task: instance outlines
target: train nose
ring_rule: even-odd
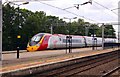
[[[29,46],[28,48],[27,46],[27,51],[32,52],[38,50],[39,47],[37,46]]]

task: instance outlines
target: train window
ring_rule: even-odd
[[[34,36],[31,40],[31,41],[35,41],[36,42],[41,41],[39,40],[43,37],[39,35],[36,36]]]
[[[63,39],[63,43],[66,43],[66,39]]]
[[[38,44],[41,39],[43,36],[43,34],[38,34],[34,36],[33,36],[29,42],[29,45],[32,46]]]
[[[36,36],[31,39],[33,41],[39,41],[41,38],[41,36]]]
[[[76,39],[72,39],[72,43],[81,43],[82,41],[83,40]],[[63,39],[63,42],[66,43],[66,39]],[[67,42],[70,42],[68,39]]]
[[[34,37],[30,40],[34,41],[36,38],[37,37]]]
[[[72,39],[72,42],[75,43],[81,43],[81,40],[76,39]]]
[[[63,43],[66,43],[66,39],[63,39]],[[67,40],[67,44],[69,42],[68,38]]]
[[[83,41],[76,39],[72,39],[72,43],[81,43]],[[63,39],[64,44],[66,41],[66,39]],[[67,42],[70,42],[68,39]]]

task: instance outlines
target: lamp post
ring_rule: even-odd
[[[20,41],[19,40],[21,37],[19,33],[19,28],[21,28],[19,18],[20,14],[19,16],[20,8],[21,5],[29,4],[29,2],[25,2],[21,4],[16,4],[12,2],[9,2],[10,4],[17,5],[18,9],[17,8],[18,12],[18,31],[17,40],[18,38],[17,43],[17,58],[19,58],[19,48],[20,50],[19,46],[20,42],[19,44]]]
[[[66,46],[67,46],[67,37],[69,41],[69,53],[73,52],[71,51],[72,43],[72,37],[70,35],[70,31],[71,21],[72,19],[76,19],[77,17],[70,18],[64,17],[64,19],[69,19],[70,26],[67,28],[69,28],[68,35],[66,38]],[[67,50],[66,51],[67,53]],[[67,47],[66,47],[66,48],[67,48]]]

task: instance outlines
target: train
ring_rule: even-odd
[[[94,45],[95,44],[97,46],[102,46],[102,39],[101,37],[85,36],[69,35],[61,34],[57,34],[43,33],[39,33],[35,35],[34,35],[29,41],[27,45],[27,48],[26,48],[28,52],[37,51],[49,49],[65,48],[68,48],[71,43],[71,47],[77,48],[78,47],[86,47],[90,46],[89,47]],[[116,39],[114,38],[105,38],[104,41],[106,43],[116,43]]]

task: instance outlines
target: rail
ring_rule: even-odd
[[[45,71],[36,73],[34,74],[28,75],[29,77],[44,76],[68,76],[66,77],[70,76],[68,77],[76,75],[79,73],[82,73],[95,68],[101,65],[108,63],[117,59],[120,58],[119,56],[118,58],[118,52],[114,51],[116,52],[112,52],[108,54],[109,53],[101,54],[103,55],[92,56],[86,57],[82,59],[80,60],[82,61],[75,61],[75,63],[73,64],[68,65],[59,67],[57,68],[50,69]],[[100,74],[101,76],[103,75],[101,74]]]
[[[110,75],[116,71],[120,69],[120,66],[116,67],[113,69],[102,75],[101,77],[106,77]]]

